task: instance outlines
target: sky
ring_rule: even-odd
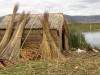
[[[53,13],[63,13],[67,15],[71,15],[75,16],[77,15],[81,15],[85,16],[86,14],[86,16],[91,15],[100,15],[100,0],[0,0],[0,16],[5,16],[3,15],[11,14],[14,6],[16,3],[19,3],[19,7],[20,5],[18,12],[19,13],[23,12],[21,11],[29,12],[33,14],[40,13],[44,13],[46,11]]]

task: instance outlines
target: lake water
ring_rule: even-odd
[[[100,32],[86,32],[82,33],[84,34],[86,42],[90,44],[92,47],[96,47],[100,48]]]

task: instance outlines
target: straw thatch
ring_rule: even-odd
[[[3,37],[1,42],[0,43],[0,53],[5,46],[6,46],[10,39],[12,30],[13,28],[14,21],[16,14],[16,13],[18,9],[18,4],[16,4],[13,10],[13,14],[12,14],[10,19],[9,22],[10,23],[7,23],[8,26],[5,33]],[[8,25],[8,24],[9,24],[10,25]]]
[[[62,30],[63,22],[64,22],[64,18],[63,14],[57,13],[50,13],[49,21],[50,25],[50,29],[53,29]],[[42,24],[40,20],[42,19],[43,15],[44,14],[31,14],[30,16],[30,20],[28,22],[25,26],[25,29],[29,29],[33,23],[36,18],[38,19],[35,21],[35,22],[34,26],[31,28],[36,29],[41,29],[42,28]],[[0,24],[0,29],[5,29],[7,27],[10,20],[9,17],[10,19],[10,15],[9,15],[5,17]],[[16,22],[18,21],[20,15],[18,13],[15,19],[15,24],[16,26]]]

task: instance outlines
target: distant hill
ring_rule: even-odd
[[[100,15],[95,15],[95,16],[70,16],[70,15],[64,15],[65,16],[65,18],[69,23],[100,23]],[[0,17],[0,23],[4,19],[5,16]],[[6,15],[7,16],[7,15]]]
[[[100,23],[100,15],[92,16],[73,16],[65,15],[66,21],[67,19],[69,23]]]

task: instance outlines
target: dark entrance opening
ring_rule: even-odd
[[[62,31],[62,47],[64,51],[65,49],[65,40],[64,31]]]

